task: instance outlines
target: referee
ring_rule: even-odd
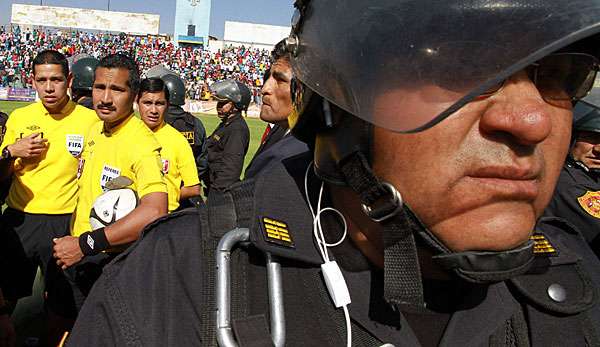
[[[12,174],[12,181],[6,202],[7,206],[0,220],[0,285],[4,298],[13,306],[19,298],[31,295],[32,287],[38,266],[41,268],[44,278],[46,297],[45,303],[48,314],[48,344],[55,345],[62,329],[68,327],[69,322],[75,315],[68,283],[63,274],[52,259],[52,239],[68,235],[70,215],[75,209],[78,191],[76,175],[79,159],[86,142],[87,129],[100,121],[94,112],[71,101],[68,96],[67,91],[71,78],[66,58],[57,51],[47,50],[39,53],[33,60],[33,84],[41,101],[13,111],[6,124],[5,135],[1,145],[3,169],[2,176],[6,177]]]
[[[191,148],[183,134],[165,122],[165,115],[169,105],[169,92],[163,80],[156,78],[142,80],[138,97],[138,107],[142,121],[153,131],[156,138],[162,147],[161,151],[162,169],[167,185],[168,191],[169,213],[179,208],[181,201],[200,196],[201,192],[200,184],[194,156]]]
[[[104,57],[96,68],[92,93],[95,110],[103,121],[90,128],[88,145],[82,157],[81,174],[79,181],[80,195],[71,223],[71,236],[66,236],[55,240],[54,253],[58,265],[65,269],[82,262],[73,269],[69,269],[68,274],[74,287],[77,308],[81,306],[84,298],[99,274],[101,269],[115,254],[114,247],[135,241],[144,227],[167,212],[167,188],[161,171],[160,146],[153,134],[140,119],[134,116],[133,106],[140,84],[138,67],[132,59],[122,54],[115,54]],[[138,207],[126,216],[109,226],[92,231],[89,221],[90,213],[94,200],[107,189],[107,183],[118,176],[125,176],[132,182],[130,187],[137,192],[140,199]]]

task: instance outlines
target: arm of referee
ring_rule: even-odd
[[[167,193],[161,192],[154,192],[144,195],[140,200],[140,205],[126,216],[103,229],[107,240],[110,246],[116,246],[129,243],[138,239],[144,227],[160,217],[167,214]],[[70,236],[54,239],[54,255],[57,263],[63,270],[79,262],[84,256],[83,251],[81,250],[78,237]]]

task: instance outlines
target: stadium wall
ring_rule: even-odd
[[[105,31],[119,32],[123,32],[135,34],[148,34],[157,35],[159,31],[160,16],[152,14],[121,12],[74,8],[16,4],[12,4],[11,23],[23,25],[51,27],[76,28]]]
[[[279,41],[289,35],[291,28],[289,27],[239,22],[225,21],[224,36],[223,42],[227,45],[228,44],[242,45],[240,44],[249,45],[259,48],[263,46],[272,48]]]

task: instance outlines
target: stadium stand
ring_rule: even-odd
[[[213,52],[203,48],[177,47],[169,37],[163,36],[118,34],[38,28],[31,30],[24,30],[15,24],[11,26],[0,26],[0,86],[31,87],[30,62],[38,51],[45,49],[56,49],[68,56],[87,54],[98,58],[110,53],[123,52],[133,56],[139,65],[141,71],[146,71],[152,67],[161,64],[180,75],[187,83],[187,94],[190,99],[200,100],[209,85],[214,81],[231,78],[239,80],[252,87],[253,101],[259,103],[263,75],[268,66],[269,50],[232,46]]]

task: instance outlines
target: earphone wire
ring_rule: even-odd
[[[304,179],[304,187],[305,197],[309,207],[311,214],[313,217],[313,235],[316,241],[318,249],[325,264],[330,262],[327,248],[338,246],[344,241],[347,236],[348,229],[346,220],[341,212],[332,207],[321,208],[322,199],[324,190],[324,182],[322,181],[320,186],[316,209],[316,213],[314,209],[313,210],[308,188],[308,179],[310,168],[315,164],[311,161],[307,167]],[[326,242],[321,223],[321,214],[328,211],[330,211],[337,214],[343,222],[344,228],[344,232],[339,240],[330,244]],[[348,307],[348,303],[342,307],[344,312],[347,334],[347,347],[352,346],[352,339],[351,324]]]

